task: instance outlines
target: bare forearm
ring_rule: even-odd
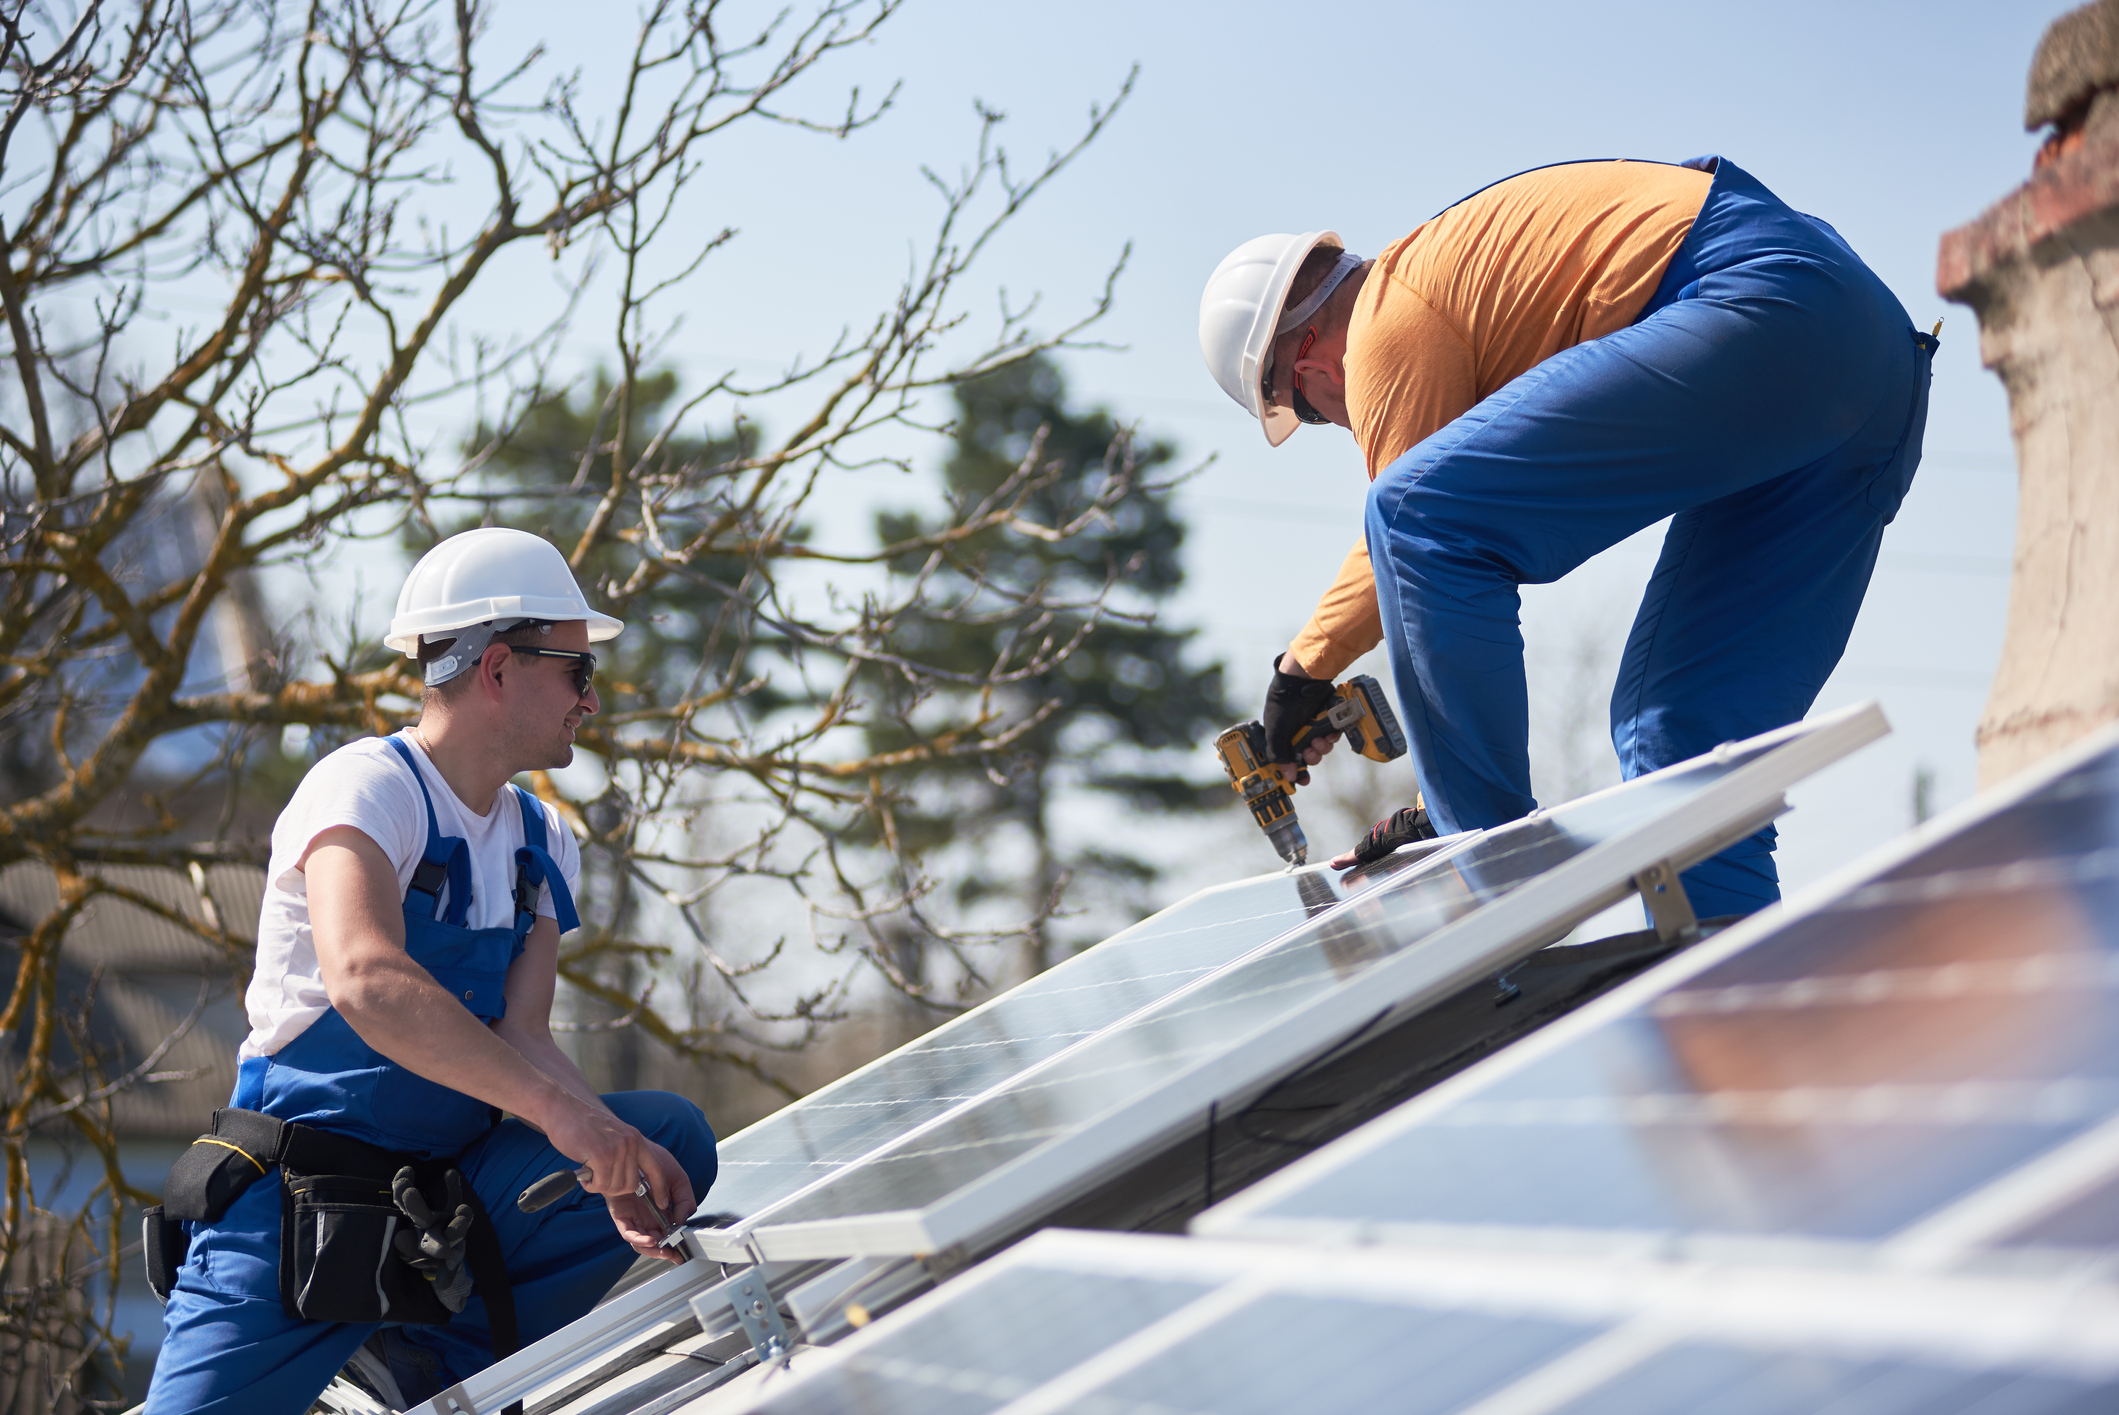
[[[494,1027],[494,1034],[551,1081],[585,1103],[607,1110],[599,1093],[591,1086],[575,1064],[548,1035],[533,1034],[529,1028],[512,1025],[512,1019],[505,1019]]]

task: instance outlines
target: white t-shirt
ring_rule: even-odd
[[[354,826],[374,840],[396,868],[401,894],[423,856],[427,838],[426,804],[399,754],[381,737],[352,741],[320,760],[306,775],[274,827],[256,951],[256,970],[244,998],[251,1031],[239,1049],[239,1060],[270,1055],[289,1043],[329,1008],[310,926],[305,874],[296,867],[318,835],[336,826]],[[411,733],[399,733],[420,768],[441,836],[465,838],[470,852],[472,902],[465,921],[471,929],[513,924],[514,852],[525,844],[524,820],[513,789],[503,785],[485,816],[477,815],[456,796]],[[535,802],[546,818],[546,848],[559,866],[570,892],[578,897],[580,866],[577,842],[550,805]],[[550,888],[541,888],[538,914],[556,918]]]

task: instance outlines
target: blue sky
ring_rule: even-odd
[[[918,168],[954,168],[969,153],[974,98],[1008,112],[1005,135],[1026,158],[1069,140],[1087,112],[1139,64],[1137,92],[1106,134],[993,248],[974,289],[1041,294],[1055,317],[1089,299],[1122,246],[1133,254],[1101,337],[1119,348],[1069,357],[1073,390],[1216,464],[1181,494],[1194,528],[1191,583],[1173,612],[1231,660],[1239,702],[1262,691],[1265,659],[1297,629],[1358,529],[1365,480],[1353,442],[1335,429],[1307,430],[1276,452],[1213,386],[1196,353],[1196,305],[1204,275],[1237,242],[1265,231],[1333,227],[1362,252],[1378,249],[1467,191],[1523,168],[1574,157],[1730,155],[1795,206],[1829,219],[1894,289],[1923,328],[1946,315],[1921,478],[1885,543],[1884,560],[1843,665],[1818,706],[1880,698],[1898,733],[1802,791],[1784,831],[1783,873],[1799,884],[1905,828],[1915,767],[1933,770],[1938,805],[1971,793],[1972,738],[2002,634],[2016,492],[2004,394],[1977,361],[1976,320],[1932,288],[1937,239],[2022,181],[2037,141],[2020,129],[2024,78],[2036,39],[2061,6],[1880,3],[1750,5],[1350,4],[1329,9],[1258,4],[914,2],[819,82],[905,85],[885,121],[841,144],[793,131],[754,131],[717,150],[697,220],[738,225],[739,237],[686,289],[686,321],[668,355],[688,375],[766,366],[827,342],[843,323],[874,309],[927,231],[937,208]],[[1647,534],[1525,600],[1534,689],[1582,642],[1621,638],[1660,533]],[[510,5],[507,32],[542,37],[594,75],[623,30],[581,30],[579,6]],[[587,360],[599,344],[592,325],[571,346]],[[1601,720],[1601,690],[1581,711]]]

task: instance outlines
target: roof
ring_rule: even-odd
[[[2030,791],[1983,807],[1856,868],[1814,904],[1705,938],[1669,886],[1676,873],[1784,810],[1787,786],[1883,730],[1872,708],[1799,725],[1509,825],[1412,848],[1373,872],[1303,871],[1240,882],[1196,896],[731,1138],[680,1268],[648,1274],[571,1326],[480,1374],[421,1411],[496,1411],[519,1399],[531,1415],[695,1412],[1370,1409],[1380,1391],[1428,1410],[1698,1410],[1696,1373],[1770,1392],[1795,1371],[1810,1394],[1758,1408],[1799,1412],[1895,1380],[1921,1410],[1973,1389],[2047,1393],[2044,1407],[2119,1391],[2119,1296],[2072,1251],[2013,1254],[1990,1282],[1959,1235],[1954,1248],[1803,1232],[1895,1185],[1914,1209],[1941,1175],[1970,1182],[1964,1163],[1835,1165],[1829,1132],[1766,1144],[1757,1125],[1892,1121],[1893,1090],[1846,1101],[1772,1089],[1787,1067],[1892,1057],[1874,1044],[1805,1050],[1835,990],[1805,977],[1850,968],[1887,926],[1916,950],[1933,931],[1868,909],[1963,878],[1966,849],[2031,878],[2119,858],[2119,733]],[[1966,1198],[1996,1231],[2047,1209],[2089,1229],[2103,1263],[2119,1239],[2118,1093],[2062,1075],[2044,1138],[1982,1151],[2001,1197]],[[1631,890],[1657,894],[1655,929],[1593,945],[1545,946]],[[1965,1032],[1962,1012],[1905,1028],[1905,1068],[1939,1065]],[[1921,1134],[1946,1143],[1959,1117],[2014,1093],[1973,1088],[1931,1098]],[[2086,928],[2073,952],[2118,944],[2119,897],[2048,914]],[[2119,1015],[2077,1009],[2078,1055],[2119,1030]],[[1936,905],[1961,938],[1993,933],[1953,894]],[[1452,1384],[1437,1373],[1482,1351],[1514,1354]],[[1712,1230],[1764,1215],[1793,1230],[1785,1239]],[[2002,1308],[2024,1316],[1975,1350],[1964,1338]],[[2076,832],[2056,845],[2037,814],[2070,809]],[[2119,965],[2061,971],[2113,993]],[[1977,982],[1945,957],[1930,981]],[[1617,1403],[1585,1404],[1609,1380]],[[336,1409],[374,1410],[343,1391]]]
[[[195,875],[167,868],[107,865],[89,867],[95,877],[116,892],[93,897],[69,927],[60,951],[59,994],[88,1015],[98,1074],[81,1089],[94,1091],[134,1071],[139,1077],[109,1097],[117,1133],[129,1138],[187,1138],[198,1133],[213,1109],[225,1103],[233,1083],[235,1048],[248,1030],[237,987],[247,972],[262,900],[265,872],[247,864],[217,864]],[[17,938],[32,931],[58,907],[58,880],[49,865],[23,860],[0,870],[0,966],[12,967]],[[68,1041],[58,1049],[70,1066],[81,1060]],[[207,936],[226,933],[226,945]],[[12,1067],[0,1087],[11,1085]]]

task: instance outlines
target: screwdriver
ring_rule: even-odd
[[[548,1175],[525,1189],[516,1200],[518,1210],[527,1213],[537,1212],[564,1197],[591,1174],[586,1170],[561,1170]],[[661,1246],[670,1246],[683,1232],[669,1223],[651,1197],[649,1185],[643,1177],[634,1192],[636,1196],[647,1200],[647,1206],[662,1230]]]

